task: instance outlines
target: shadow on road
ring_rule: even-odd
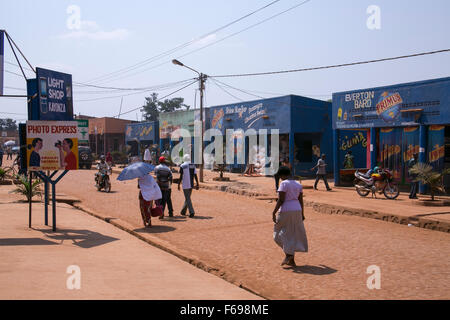
[[[175,216],[171,217],[167,216],[164,216],[164,220],[163,218],[162,221],[175,222],[186,222],[187,220],[185,216]]]
[[[58,229],[54,232],[50,230],[46,229],[32,229],[42,232],[48,238],[55,240],[61,241],[60,244],[61,244],[66,240],[72,240],[73,244],[82,248],[90,248],[106,244],[113,241],[120,240],[113,237],[106,236],[94,231],[86,230],[64,229]]]
[[[58,243],[39,238],[2,238],[4,239],[0,239],[0,246],[23,246],[42,245],[58,245]]]
[[[189,219],[193,219],[206,220],[213,219],[213,217],[207,216],[199,216],[193,215],[195,216]]]
[[[176,228],[170,226],[160,225],[154,225],[150,228],[146,228],[134,229],[133,231],[140,233],[163,233],[170,232],[176,230]]]
[[[299,273],[305,273],[315,275],[326,275],[334,273],[338,271],[338,270],[329,267],[324,265],[316,266],[306,265],[302,265],[304,266],[299,266],[287,268],[285,269],[290,269],[294,271],[292,272]]]

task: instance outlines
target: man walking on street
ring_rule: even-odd
[[[158,219],[163,219],[164,215],[164,211],[167,203],[169,213],[169,217],[173,217],[173,208],[171,198],[171,188],[173,177],[170,168],[166,164],[166,159],[162,155],[159,159],[159,165],[155,167],[155,172],[158,184],[161,190],[162,194],[161,204],[163,208],[163,215]]]
[[[2,147],[0,144],[0,168],[2,165],[4,152]]]
[[[325,162],[325,158],[326,158],[325,154],[322,154],[320,159],[318,161],[317,165],[311,169],[312,171],[316,168],[317,168],[315,184],[314,185],[314,189],[317,190],[317,186],[319,179],[323,179],[324,182],[328,192],[329,191],[333,190],[329,187],[326,177],[326,168],[327,164]]]
[[[189,217],[194,217],[195,213],[192,204],[191,199],[192,189],[194,186],[194,177],[196,182],[196,189],[199,190],[199,184],[195,164],[190,164],[190,155],[184,155],[183,159],[184,163],[180,167],[180,178],[178,184],[178,190],[180,190],[180,185],[182,182],[184,197],[185,195],[185,201],[183,207],[181,211],[181,215],[185,216],[188,208],[190,213]]]
[[[417,164],[417,159],[418,155],[416,154],[414,154],[412,160],[411,158],[408,162],[408,168],[411,181],[411,189],[409,197],[411,199],[418,199],[417,195],[417,191],[419,182],[414,181],[414,180],[416,177],[416,176],[410,173],[411,168],[415,165]]]

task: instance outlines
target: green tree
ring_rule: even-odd
[[[146,103],[141,110],[143,114],[145,121],[159,121],[159,113],[168,112],[173,112],[181,109],[184,107],[187,111],[191,107],[185,104],[184,103],[184,98],[179,97],[170,99],[166,99],[163,101],[158,101],[158,93],[152,93],[150,97],[146,97]]]
[[[158,108],[158,104],[157,98],[158,94],[156,93],[152,93],[150,97],[145,97],[146,103],[142,108],[141,111],[143,114],[145,121],[157,121],[159,120],[158,113],[159,113]]]
[[[9,118],[5,119],[0,119],[0,129],[3,130],[18,130],[18,126],[17,125],[16,120],[10,119],[12,118]]]

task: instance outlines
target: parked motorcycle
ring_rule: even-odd
[[[111,184],[110,180],[109,175],[111,175],[111,170],[106,170],[103,172],[97,172],[95,176],[96,187],[98,191],[101,191],[103,188],[108,194],[111,190]]]
[[[383,194],[388,199],[396,199],[399,195],[400,191],[398,185],[393,181],[393,177],[390,171],[386,169],[382,169],[375,173],[363,174],[357,171],[355,173],[355,187],[357,192],[360,196],[365,197],[371,192],[376,199],[376,193]]]

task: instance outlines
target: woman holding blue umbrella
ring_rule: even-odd
[[[121,181],[126,180],[138,179],[138,187],[140,190],[139,195],[139,199],[141,214],[143,221],[145,227],[151,227],[151,216],[150,211],[153,206],[153,201],[158,200],[162,198],[162,194],[160,189],[154,178],[149,174],[155,167],[150,164],[142,162],[136,162],[123,169],[117,180]]]

